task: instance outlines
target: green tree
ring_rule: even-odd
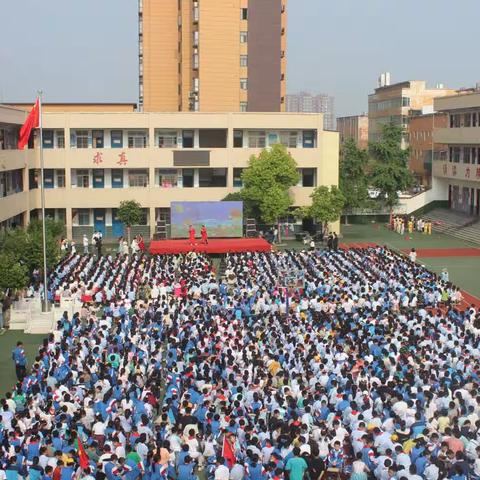
[[[349,139],[344,144],[342,157],[340,161],[339,172],[339,188],[343,194],[345,199],[344,210],[345,208],[345,223],[348,224],[348,211],[352,209],[365,207],[369,199],[368,192],[368,183],[367,170],[369,162],[369,158],[368,151],[359,149],[357,145],[353,139]]]
[[[409,149],[401,149],[402,133],[402,128],[392,123],[383,125],[381,140],[377,142],[370,143],[369,147],[371,155],[374,161],[371,177],[371,184],[380,191],[380,197],[382,202],[392,211],[393,207],[398,204],[399,198],[397,193],[406,190],[413,184],[413,176],[408,167]]]
[[[117,212],[117,216],[120,221],[127,226],[128,243],[130,249],[131,242],[131,226],[139,224],[142,216],[142,208],[140,203],[135,200],[127,200],[121,201]]]
[[[8,289],[17,290],[23,290],[28,284],[29,280],[28,269],[27,265],[19,263],[17,259],[12,255],[8,253],[0,253],[0,291],[4,292]]]
[[[242,173],[243,188],[240,195],[249,206],[257,212],[260,219],[264,222],[270,224],[278,223],[280,217],[287,214],[293,202],[289,193],[290,188],[298,183],[299,175],[296,162],[283,145],[277,144],[268,149],[264,149],[258,156],[251,156],[248,167]]]
[[[310,207],[304,207],[297,210],[297,215],[303,218],[311,218],[322,225],[324,233],[328,231],[328,224],[339,220],[345,203],[345,198],[343,194],[337,186],[321,186],[316,188],[310,197],[312,198],[312,203]]]

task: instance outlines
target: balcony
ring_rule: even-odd
[[[442,144],[466,144],[473,145],[480,144],[480,127],[464,127],[462,128],[439,128],[434,131],[434,142]]]
[[[476,164],[453,163],[442,161],[435,161],[433,164],[433,176],[437,177],[453,179],[461,181],[471,181],[480,182],[480,165]]]

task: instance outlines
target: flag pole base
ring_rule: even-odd
[[[46,301],[42,300],[42,313],[47,313],[51,311],[51,304],[48,300]]]

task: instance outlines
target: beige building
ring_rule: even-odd
[[[369,95],[368,103],[369,105],[368,115],[369,119],[369,141],[378,141],[380,138],[382,125],[392,122],[397,125],[402,126],[404,130],[404,138],[402,144],[405,148],[408,147],[409,123],[409,119],[413,112],[425,112],[429,107],[432,112],[434,98],[455,94],[455,90],[443,88],[440,84],[439,88],[428,89],[425,81],[414,81],[407,81],[390,85],[380,86],[376,88],[374,94]]]
[[[341,149],[346,140],[353,139],[360,149],[364,149],[368,148],[368,115],[356,115],[358,116],[337,117],[337,129],[339,133],[340,145]]]
[[[435,110],[448,116],[446,124],[443,128],[436,128],[434,132],[434,141],[438,144],[442,144],[446,146],[444,155],[434,157],[433,168],[433,174],[434,180],[441,182],[448,194],[449,205],[451,209],[473,215],[480,215],[480,91],[475,91],[471,93],[462,93],[452,96],[435,99]]]
[[[142,224],[134,228],[148,237],[154,234],[157,220],[170,221],[170,202],[175,201],[215,201],[223,199],[228,193],[235,192],[242,186],[241,173],[248,164],[250,156],[275,143],[285,144],[297,162],[301,177],[299,184],[291,190],[296,206],[307,205],[316,185],[338,185],[338,133],[323,131],[323,115],[311,114],[263,113],[171,113],[103,112],[86,111],[78,104],[75,113],[67,105],[63,113],[57,105],[55,112],[46,104],[43,115],[46,201],[47,214],[65,222],[68,237],[80,239],[83,233],[92,233],[94,229],[103,231],[107,238],[117,237],[123,233],[123,227],[115,213],[121,200],[134,199],[140,202],[144,210]],[[40,160],[38,147],[21,151],[15,150],[19,127],[25,117],[25,112],[3,106],[0,110],[0,125],[6,125],[8,141],[0,152],[0,163],[7,187],[3,189],[0,201],[0,220],[4,226],[27,224],[30,218],[38,216],[40,205],[39,172]]]
[[[286,0],[139,0],[139,109],[146,112],[181,111],[221,112],[238,111],[280,112],[285,110],[286,74]]]

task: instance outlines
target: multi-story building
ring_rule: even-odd
[[[334,99],[334,97],[324,94],[313,95],[308,92],[301,92],[297,94],[288,94],[286,97],[286,112],[305,113],[322,113],[324,116],[324,130],[335,130]]]
[[[33,159],[33,150],[17,151],[18,134],[26,118],[26,111],[0,105],[0,230],[12,227],[26,225],[29,219],[28,171],[25,166]]]
[[[397,125],[402,126],[404,130],[404,137],[402,143],[403,148],[408,148],[409,126],[409,119],[414,111],[420,112],[427,107],[433,108],[433,102],[434,98],[455,94],[455,90],[447,89],[440,85],[433,89],[427,89],[425,81],[406,81],[391,85],[387,82],[376,88],[374,94],[369,95],[368,103],[369,107],[368,113],[369,119],[369,141],[378,141],[381,135],[382,125],[392,122]]]
[[[441,155],[436,155],[433,164],[433,176],[435,181],[440,182],[448,193],[448,200],[451,209],[474,215],[480,215],[480,90],[470,93],[462,93],[452,96],[435,99],[435,110],[445,114],[448,118],[446,127],[440,128],[435,128],[434,137],[435,142],[446,146],[445,152]]]
[[[286,64],[286,0],[139,0],[139,110],[147,112],[163,112],[190,111],[213,112],[243,111],[276,112],[284,111]]]
[[[364,114],[364,115],[341,117],[337,118],[337,129],[339,133],[340,144],[340,148],[342,147],[346,140],[350,139],[354,140],[359,149],[368,149],[368,116]]]
[[[447,128],[448,116],[441,113],[433,112],[419,115],[412,115],[409,120],[409,165],[410,169],[414,174],[418,183],[427,187],[431,187],[432,175],[432,164],[433,158],[440,158],[446,155],[446,145],[435,143],[433,135],[436,128]]]
[[[97,111],[84,111],[80,105],[54,108],[45,104],[43,113],[44,180],[47,214],[65,222],[68,237],[79,239],[82,234],[100,230],[109,238],[117,237],[123,233],[123,227],[115,213],[121,200],[134,199],[140,202],[144,210],[142,225],[134,227],[147,237],[154,235],[157,220],[170,221],[170,203],[174,201],[219,201],[242,186],[241,174],[251,156],[276,143],[283,143],[295,158],[301,175],[299,183],[292,191],[295,206],[309,205],[309,196],[317,185],[338,185],[338,133],[324,131],[322,115],[259,113],[144,113],[121,111],[125,106],[116,106],[120,111],[99,106]],[[24,224],[39,214],[40,203],[39,146],[36,138],[36,148],[23,151],[1,150],[0,161],[7,171],[18,171],[9,181],[8,196],[0,200],[0,220]],[[26,113],[10,108],[3,108],[7,113],[0,117],[1,124],[12,123],[16,133]],[[16,115],[12,122],[7,121],[11,111]],[[16,138],[7,144],[15,148]]]

